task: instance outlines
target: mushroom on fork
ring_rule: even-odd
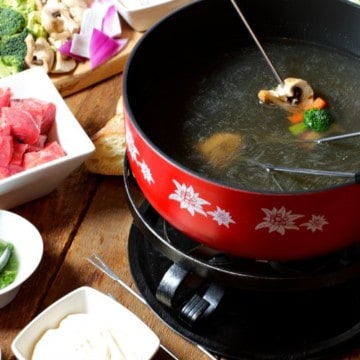
[[[314,102],[314,92],[312,88],[307,81],[297,78],[286,78],[283,85],[278,85],[275,89],[269,90],[260,90],[258,96],[261,102],[266,103],[271,103],[279,106],[290,112],[296,112],[307,107],[309,105]]]

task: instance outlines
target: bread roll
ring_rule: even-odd
[[[126,149],[125,140],[124,117],[122,103],[122,98],[120,98],[117,105],[116,114],[97,132],[91,138],[95,146],[95,151],[91,157],[85,161],[85,166],[90,172],[105,175],[123,175],[123,163]]]

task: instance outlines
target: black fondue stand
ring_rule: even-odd
[[[243,259],[216,252],[189,239],[166,222],[146,201],[138,208],[133,200],[128,176],[124,176],[127,199],[134,219],[129,235],[128,250],[132,275],[140,292],[153,311],[171,328],[190,341],[204,348],[216,357],[245,360],[292,359],[335,359],[360,344],[360,244],[326,256],[301,261],[281,262]],[[129,173],[127,160],[125,160],[125,173]]]

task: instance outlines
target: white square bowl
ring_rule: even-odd
[[[94,152],[95,148],[93,143],[72,113],[45,71],[39,67],[35,67],[2,79],[0,79],[0,87],[10,87],[13,93],[13,98],[23,98],[30,97],[53,102],[56,106],[56,117],[55,124],[51,130],[48,137],[49,141],[56,139],[66,153],[64,157],[49,162],[21,172],[6,178],[0,180],[0,209],[9,209],[43,196],[51,192],[74,170],[78,167]]]
[[[120,14],[133,29],[140,32],[146,31],[157,22],[172,12],[190,3],[195,0],[117,0],[117,8]]]
[[[117,327],[118,333],[122,334],[121,338],[123,349],[127,359],[150,360],[159,349],[160,341],[156,334],[144,323],[136,316],[126,308],[115,300],[99,291],[90,287],[84,286],[73,291],[63,297],[51,305],[30,322],[17,336],[12,343],[12,351],[18,360],[27,360],[31,358],[35,344],[46,330],[53,328],[57,328],[61,320],[70,314],[79,313],[84,313],[91,314],[100,318],[111,326]],[[59,359],[53,354],[49,354],[49,359]]]

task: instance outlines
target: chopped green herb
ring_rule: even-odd
[[[17,275],[19,266],[18,258],[17,258],[14,247],[12,244],[6,243],[0,240],[0,255],[3,253],[7,246],[11,248],[11,254],[9,259],[7,263],[4,268],[0,271],[0,289],[2,289],[11,284],[15,279]]]

